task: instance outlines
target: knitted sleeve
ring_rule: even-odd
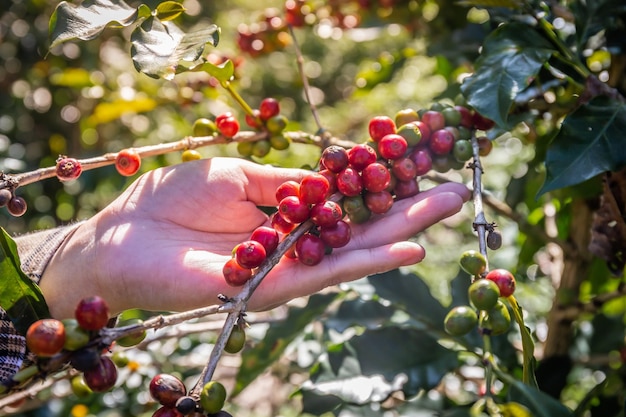
[[[67,237],[80,226],[81,222],[52,229],[31,233],[13,238],[16,242],[21,263],[21,267],[25,274],[31,278],[34,282],[38,283],[48,263],[53,255]],[[7,381],[29,360],[24,336],[17,333],[5,310],[0,307],[0,382]]]

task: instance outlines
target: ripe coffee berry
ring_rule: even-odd
[[[175,408],[163,406],[158,409],[152,414],[152,417],[182,417],[185,416],[181,413]]]
[[[432,110],[428,110],[422,115],[421,119],[429,128],[431,132],[445,128],[445,119],[442,113],[437,111]]]
[[[403,157],[408,147],[406,140],[402,136],[395,134],[390,134],[385,136],[379,141],[378,146],[378,151],[381,156],[386,159],[394,160]]]
[[[415,180],[411,180],[407,181],[397,181],[393,190],[397,200],[398,199],[402,199],[411,197],[418,194],[420,190],[419,189],[419,183]]]
[[[287,234],[296,228],[296,224],[291,223],[286,220],[278,212],[274,213],[270,219],[271,227],[280,233]]]
[[[391,179],[391,175],[387,167],[379,162],[376,162],[369,165],[363,170],[361,174],[364,188],[372,192],[377,192],[385,190],[389,186]]]
[[[263,122],[261,119],[260,114],[260,110],[258,109],[253,109],[253,113],[252,115],[248,114],[245,115],[245,120],[246,124],[250,127],[258,130],[262,128],[263,126]]]
[[[267,256],[271,255],[276,249],[279,243],[279,236],[277,230],[270,227],[264,226],[260,226],[253,231],[251,235],[250,240],[258,242],[264,247]]]
[[[250,269],[241,267],[234,257],[233,258],[228,260],[225,264],[223,268],[223,275],[225,280],[227,284],[233,287],[238,287],[243,285],[252,278],[252,272]]]
[[[351,167],[358,171],[362,171],[364,168],[373,163],[377,160],[377,156],[375,150],[368,145],[364,144],[359,144],[351,148],[348,152],[348,157],[349,163]]]
[[[285,198],[280,202],[278,207],[278,211],[283,218],[287,221],[293,224],[297,224],[301,223],[305,221],[309,218],[310,212],[309,206],[305,203],[301,201],[298,197],[294,196],[290,196]]]
[[[392,207],[393,203],[393,196],[387,191],[384,190],[379,192],[369,192],[365,193],[364,200],[366,206],[372,213],[379,214],[384,214]]]
[[[312,173],[303,178],[300,183],[298,195],[301,202],[308,204],[317,204],[324,201],[330,189],[330,185],[326,177],[318,173]]]
[[[417,166],[409,157],[405,157],[394,160],[391,165],[391,169],[394,177],[401,181],[408,181],[416,178],[417,174]]]
[[[275,194],[277,203],[280,203],[285,197],[292,196],[298,196],[300,184],[292,179],[281,184],[276,190]]]
[[[472,116],[473,118],[473,122],[474,126],[476,129],[485,131],[490,129],[494,127],[495,125],[494,121],[483,116],[477,112],[474,112]]]
[[[266,252],[264,247],[261,243],[251,240],[240,243],[237,245],[235,253],[235,258],[239,264],[244,268],[252,269],[261,265],[266,258]]]
[[[487,273],[485,278],[495,282],[499,289],[501,297],[507,297],[513,294],[516,287],[516,283],[515,278],[512,273],[507,270],[503,269],[496,269]]]
[[[434,154],[439,155],[445,155],[449,154],[452,150],[455,142],[452,133],[444,129],[440,129],[432,132],[430,140],[429,147]]]
[[[115,161],[115,166],[118,172],[119,173],[124,176],[131,176],[137,173],[141,165],[141,158],[139,154],[133,149],[125,149],[118,152]]]
[[[97,366],[92,369],[85,371],[83,375],[85,382],[90,389],[95,392],[105,392],[111,389],[115,385],[117,378],[117,368],[110,358],[106,356],[102,356]]]
[[[5,188],[1,189],[0,190],[0,207],[3,207],[7,205],[10,200],[13,196],[12,192],[9,190]]]
[[[319,237],[309,233],[303,235],[296,241],[295,250],[298,260],[305,265],[312,266],[319,264],[323,259],[325,252],[325,245]]]
[[[319,203],[315,205],[311,208],[310,216],[312,221],[318,226],[323,227],[321,228],[334,226],[343,216],[341,208],[338,204],[332,201],[324,201],[326,202]]]
[[[173,375],[162,373],[153,377],[149,385],[149,391],[153,399],[154,399],[162,405],[169,407],[175,407],[177,400],[186,395],[186,388],[182,381]]]
[[[354,169],[349,167],[337,174],[337,187],[339,192],[345,196],[351,197],[359,195],[363,189],[363,185],[361,175]]]
[[[266,121],[272,117],[278,115],[280,112],[280,107],[279,103],[276,99],[272,98],[266,98],[261,101],[259,106],[260,116],[262,120]]]
[[[478,137],[477,140],[478,145],[479,149],[479,155],[484,157],[489,155],[493,147],[493,144],[491,140],[490,140],[486,137]]]
[[[183,396],[177,400],[175,407],[177,411],[183,415],[191,415],[196,409],[198,404],[195,399],[189,396]]]
[[[410,153],[409,158],[415,163],[416,167],[416,176],[424,175],[429,172],[432,168],[432,159],[430,154],[428,150],[424,149],[416,149]]]
[[[27,208],[27,204],[24,198],[17,196],[13,196],[7,204],[7,208],[10,214],[17,217],[22,216],[26,212]]]
[[[70,365],[79,371],[84,372],[91,370],[99,366],[101,358],[101,353],[94,347],[87,347],[73,352],[70,358]]]
[[[368,129],[371,139],[375,142],[380,141],[385,135],[389,134],[396,133],[396,129],[395,122],[390,118],[386,116],[376,116],[369,121]]]
[[[342,147],[335,145],[331,145],[325,149],[322,153],[320,160],[323,166],[330,171],[334,173],[338,173],[347,167],[349,161],[348,156],[348,152]]]
[[[238,120],[233,116],[221,118],[216,123],[218,129],[225,137],[231,138],[235,136],[239,132],[240,126]]]
[[[81,327],[87,330],[98,330],[104,327],[107,323],[109,319],[109,309],[107,304],[104,299],[98,296],[91,296],[81,300],[76,307],[74,313],[76,319]]]
[[[333,248],[337,248],[345,246],[350,240],[351,236],[351,229],[348,223],[340,219],[334,226],[328,227],[324,227],[320,229],[320,238],[326,246]]]
[[[79,177],[82,171],[82,167],[81,163],[77,160],[73,158],[64,157],[60,157],[56,162],[56,175],[60,181],[69,181],[75,179]]]
[[[54,319],[42,319],[36,321],[28,327],[26,338],[26,344],[29,350],[38,356],[45,357],[53,356],[58,353],[63,349],[66,337],[65,327],[61,321]]]

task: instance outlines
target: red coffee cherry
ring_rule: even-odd
[[[275,194],[277,203],[280,203],[285,197],[292,196],[299,196],[299,189],[300,185],[297,181],[290,180],[281,184],[276,190]]]
[[[59,157],[56,162],[56,175],[60,181],[69,181],[75,179],[79,177],[82,171],[82,167],[80,162],[74,158],[63,157]]]
[[[25,213],[27,209],[27,204],[23,197],[17,196],[13,196],[7,204],[7,208],[10,214],[17,217],[21,216]]]
[[[512,273],[507,270],[503,269],[496,269],[487,273],[485,278],[492,281],[496,283],[500,291],[500,297],[507,297],[513,294],[516,287],[516,283],[515,278]]]
[[[301,202],[308,204],[317,204],[324,201],[330,189],[330,185],[326,177],[318,173],[312,173],[301,179],[298,195]]]
[[[428,110],[422,115],[421,120],[429,127],[431,132],[445,128],[445,119],[442,113],[437,111],[432,110]]]
[[[265,249],[261,243],[251,240],[240,243],[237,245],[236,250],[235,257],[238,263],[244,268],[252,269],[261,265],[266,258],[266,253]]]
[[[429,172],[432,168],[432,158],[429,151],[426,149],[422,149],[418,148],[410,153],[409,158],[415,163],[416,167],[416,176],[424,175]]]
[[[426,146],[430,139],[433,130],[430,127],[430,126],[423,121],[416,121],[418,122],[413,122],[414,126],[420,131],[421,135],[421,139],[419,143],[420,146]]]
[[[272,117],[278,115],[280,112],[280,107],[279,103],[276,99],[272,98],[266,98],[261,101],[259,106],[260,116],[262,120],[266,121]]]
[[[393,174],[398,180],[403,181],[408,181],[413,179],[417,177],[417,166],[411,159],[407,157],[403,157],[392,161],[391,166],[391,170]]]
[[[115,385],[117,378],[117,368],[111,359],[107,356],[102,356],[98,365],[92,369],[85,371],[83,375],[85,382],[90,389],[95,392],[105,392],[111,389]]]
[[[241,267],[235,258],[233,258],[228,260],[225,264],[223,268],[223,275],[225,280],[227,284],[233,287],[238,287],[243,285],[252,278],[252,272],[250,269]]]
[[[371,146],[364,144],[359,144],[347,151],[349,163],[352,168],[358,171],[362,171],[364,168],[377,161],[377,155],[375,150]]]
[[[493,142],[486,137],[479,137],[478,136],[477,141],[479,148],[479,155],[484,157],[489,155],[493,147]]]
[[[330,227],[335,225],[343,216],[343,214],[340,205],[332,201],[324,201],[326,202],[319,203],[315,205],[311,208],[310,216],[312,221],[318,226],[323,227]]]
[[[229,111],[227,112],[222,113],[215,118],[215,123],[216,125],[225,119],[230,117],[234,117],[233,113]]]
[[[459,112],[461,116],[460,125],[469,129],[473,129],[474,125],[472,113],[468,108],[463,106],[458,105],[453,107]]]
[[[270,220],[272,229],[273,228],[280,233],[287,234],[294,230],[297,225],[289,222],[281,215],[278,212],[273,214]]]
[[[152,414],[152,417],[184,417],[184,414],[181,413],[175,408],[163,406],[158,409]]]
[[[472,116],[473,120],[474,127],[479,130],[483,130],[484,131],[489,130],[495,126],[495,122],[492,120],[483,116],[479,113],[478,112],[474,112]]]
[[[298,260],[305,265],[312,266],[319,264],[323,259],[325,252],[325,245],[319,237],[309,233],[303,235],[296,241],[295,250]]]
[[[310,214],[310,210],[308,204],[301,201],[298,197],[290,196],[285,198],[280,202],[278,207],[278,211],[283,218],[287,221],[294,224],[298,224],[303,222],[308,219]]]
[[[385,136],[379,141],[378,146],[378,151],[382,158],[393,160],[401,158],[405,153],[408,147],[406,140],[402,136],[395,134],[390,134]]]
[[[340,219],[334,226],[320,228],[320,238],[324,244],[332,248],[337,248],[345,246],[350,241],[351,235],[351,229],[348,223]]]
[[[271,255],[276,249],[279,243],[279,236],[277,230],[270,227],[264,226],[260,226],[253,231],[251,235],[250,240],[258,242],[264,247],[267,256]]]
[[[153,399],[154,399],[162,405],[168,407],[175,407],[177,400],[186,395],[187,392],[184,383],[179,379],[172,375],[163,373],[155,376],[151,379],[149,386],[149,391]]]
[[[393,191],[395,195],[397,200],[408,198],[418,194],[419,192],[419,183],[415,180],[411,180],[407,181],[397,181]]]
[[[442,129],[434,131],[431,135],[431,138],[429,143],[429,147],[432,152],[437,155],[446,155],[450,154],[453,148],[455,140],[453,135],[449,131]]]
[[[331,195],[337,192],[336,174],[327,169],[322,169],[324,170],[319,171],[319,174],[324,176],[327,180],[329,183],[329,188],[328,195]]]
[[[118,172],[119,173],[124,176],[131,176],[137,173],[141,165],[141,158],[139,154],[133,149],[125,149],[118,152],[115,161],[115,166]]]
[[[335,145],[331,145],[325,149],[322,153],[320,160],[321,163],[325,168],[334,173],[337,173],[341,171],[346,168],[349,162],[348,156],[348,152],[342,147]]]
[[[107,304],[104,299],[98,296],[91,296],[81,300],[76,307],[74,313],[76,319],[81,327],[87,330],[99,330],[105,326],[109,319],[109,309]]]
[[[368,129],[370,137],[374,142],[378,142],[383,137],[388,134],[396,133],[396,129],[395,122],[390,118],[386,116],[376,116],[369,121]]]
[[[216,124],[218,129],[225,137],[231,138],[235,136],[239,132],[240,126],[238,120],[233,116],[229,116],[231,117],[221,118]]]
[[[344,195],[349,197],[356,196],[360,194],[363,188],[363,184],[362,179],[358,172],[354,168],[349,167],[337,174],[337,187],[340,193]]]
[[[379,162],[376,162],[369,165],[362,171],[361,175],[364,188],[372,192],[377,192],[385,190],[389,186],[391,179],[391,175],[387,167]]]
[[[61,321],[54,319],[39,319],[29,326],[26,336],[26,344],[29,350],[38,356],[45,357],[53,356],[58,353],[63,349],[66,337],[65,327]]]
[[[372,213],[379,214],[384,214],[392,207],[393,203],[393,197],[391,193],[384,190],[379,192],[366,192],[364,196],[364,201],[366,206]]]
[[[252,115],[248,114],[245,115],[245,121],[248,126],[257,130],[261,130],[263,126],[263,122],[260,116],[260,110],[258,109],[253,109],[253,113]]]

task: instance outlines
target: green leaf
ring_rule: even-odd
[[[127,26],[135,21],[137,14],[137,10],[131,7],[121,0],[86,0],[80,5],[76,5],[63,1],[56,8],[51,17],[49,24],[49,33],[51,42],[50,49],[71,39],[90,40],[96,38],[108,25],[115,24],[122,26]]]
[[[581,183],[604,172],[617,170],[626,165],[626,114],[626,104],[617,102],[606,97],[598,97],[583,105],[565,118],[560,130],[548,149],[545,162],[546,166],[546,180],[537,195],[553,190]]]
[[[223,64],[216,65],[208,62],[197,68],[198,71],[203,71],[207,73],[215,78],[221,83],[225,83],[231,80],[234,75],[234,69],[235,71],[234,63],[229,59],[222,63]]]
[[[0,285],[0,306],[6,311],[18,333],[25,335],[28,328],[31,324],[39,319],[51,317],[44,298],[38,286],[24,274],[21,268],[16,244],[4,229],[0,229],[0,275],[2,278],[2,285]]]
[[[263,339],[252,348],[244,350],[242,354],[242,363],[238,371],[235,387],[231,394],[235,396],[240,392],[268,367],[280,357],[286,348],[303,330],[309,323],[320,316],[326,309],[329,303],[336,298],[338,294],[317,294],[310,297],[307,306],[303,308],[291,308],[285,321],[271,325]]]
[[[511,23],[501,25],[486,38],[481,55],[476,62],[476,70],[474,74],[464,80],[461,89],[469,104],[477,110],[482,115],[491,119],[499,126],[503,128],[508,128],[508,116],[517,95],[529,86],[544,64],[552,55],[555,51],[551,44],[531,27],[520,23]]]
[[[199,31],[189,33],[185,33],[171,22],[162,21],[152,16],[143,21],[133,32],[131,36],[131,54],[135,67],[138,71],[154,78],[172,79],[176,73],[186,71],[180,66],[183,62],[193,67],[201,63],[201,56],[207,43],[216,46],[219,40],[219,28],[215,25],[211,25]]]
[[[365,326],[369,328],[377,327],[389,320],[396,310],[392,307],[383,305],[377,301],[358,299],[348,300],[342,302],[334,316],[327,319],[324,323],[326,327],[331,328],[341,333],[351,326],[356,325]]]
[[[485,8],[492,7],[515,8],[519,8],[523,3],[519,0],[460,0],[456,3],[464,6],[481,7]]]
[[[180,2],[174,1],[166,1],[159,4],[156,9],[156,14],[157,18],[163,21],[173,20],[182,14],[186,10]]]

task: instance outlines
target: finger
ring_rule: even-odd
[[[326,256],[322,262],[314,267],[299,264],[297,260],[288,260],[293,264],[276,275],[269,274],[256,291],[250,301],[249,305],[252,310],[265,309],[285,302],[294,298],[314,293],[328,287],[355,280],[371,274],[388,271],[403,266],[411,265],[423,260],[425,256],[425,249],[416,243],[403,241],[377,247],[343,252]],[[272,300],[272,305],[267,305],[267,300]]]
[[[246,161],[240,166],[249,182],[245,186],[248,200],[262,206],[276,206],[278,203],[275,196],[276,189],[285,182],[291,180],[299,182],[302,178],[310,172],[305,170],[275,167],[251,163]]]
[[[415,198],[413,203],[400,201],[386,214],[366,223],[352,226],[352,236],[350,242],[343,250],[363,249],[408,239],[423,231],[434,224],[458,212],[463,207],[464,198],[455,192],[433,190],[420,199]]]

